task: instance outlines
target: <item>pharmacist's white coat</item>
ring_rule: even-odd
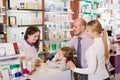
[[[25,40],[21,43],[19,43],[19,49],[21,56],[28,56],[32,57],[32,60],[35,61],[36,59],[40,59],[38,56],[38,54],[37,49],[33,46],[29,45]]]

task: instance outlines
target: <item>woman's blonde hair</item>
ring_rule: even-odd
[[[103,33],[102,36],[105,49],[104,50],[105,59],[106,63],[109,57],[108,46],[107,38],[107,34],[106,30],[102,28],[102,26],[98,20],[93,20],[87,23],[87,27],[90,27],[91,30],[94,31],[98,32],[100,35],[101,31]]]

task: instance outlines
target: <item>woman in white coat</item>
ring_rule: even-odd
[[[107,34],[106,30],[104,30],[103,31],[102,26],[99,21],[95,20],[93,20],[87,23],[87,32],[88,36],[94,39],[94,43],[89,47],[85,54],[87,61],[88,67],[86,68],[78,68],[73,64],[75,63],[69,62],[68,61],[67,66],[71,68],[70,69],[74,71],[75,72],[82,74],[88,74],[88,80],[110,80],[109,77],[109,75],[106,69],[105,64],[108,60],[109,55],[108,54],[108,49],[107,38]],[[102,37],[101,35],[102,32]]]
[[[40,58],[38,56],[39,45],[40,41],[39,43],[40,39],[40,29],[39,31],[38,27],[34,26],[29,26],[26,31],[25,33],[24,40],[19,46],[19,50],[21,55],[21,59],[22,58],[30,57],[32,59],[32,63],[33,61],[37,67],[38,66],[40,65]]]

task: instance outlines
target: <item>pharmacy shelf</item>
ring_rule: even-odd
[[[7,10],[7,13],[30,13],[31,11],[34,12],[42,12],[42,10],[31,10],[27,9],[15,10],[9,10],[11,9]]]
[[[47,30],[44,32],[57,32],[68,31],[73,31],[73,29],[53,29],[51,30]]]
[[[47,12],[47,11],[44,13],[49,14],[74,14],[74,12],[68,11],[53,11]]]
[[[91,0],[80,0],[80,2],[84,2],[86,5],[86,3],[93,4],[99,4],[99,2],[95,1],[92,2]]]
[[[6,14],[0,14],[0,16],[4,16]]]
[[[12,56],[8,56],[0,57],[0,61],[11,59],[19,58],[21,56],[19,55],[10,55]]]
[[[39,9],[18,9],[16,10],[25,11],[43,11],[45,10]]]
[[[102,10],[112,10],[114,8],[106,8],[108,7],[105,8],[101,7],[97,9]]]
[[[64,22],[68,23],[73,22],[73,20],[65,21],[61,21],[55,20],[57,21],[45,21],[45,23],[66,23]]]
[[[44,25],[40,24],[31,24],[27,25],[14,25],[18,27],[23,27],[34,26],[41,26],[42,27]],[[13,26],[8,25],[11,27]]]
[[[59,2],[63,2],[74,1],[72,0],[55,0],[54,1]],[[48,1],[52,1],[54,0],[50,0]]]
[[[0,34],[4,34],[4,32],[0,32]]]
[[[63,38],[59,39],[49,40],[45,40],[46,43],[51,43],[64,41],[68,41],[72,38]]]
[[[41,24],[31,24],[29,25],[18,25],[16,26],[21,27],[32,26],[44,26]]]
[[[102,18],[99,18],[99,20],[114,20],[114,18],[111,18],[106,17]]]

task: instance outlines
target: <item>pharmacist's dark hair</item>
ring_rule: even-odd
[[[26,41],[28,39],[28,35],[32,35],[37,32],[41,33],[40,32],[40,31],[38,27],[36,26],[29,26],[26,30],[24,38]],[[40,38],[40,34],[38,37],[38,41],[37,39],[36,43],[34,43],[34,45],[38,52],[39,48]]]
[[[65,46],[60,49],[63,53],[64,57],[66,57],[66,63],[67,61],[71,61],[75,62],[73,54],[74,55],[75,54],[75,50],[73,48],[66,46]]]

